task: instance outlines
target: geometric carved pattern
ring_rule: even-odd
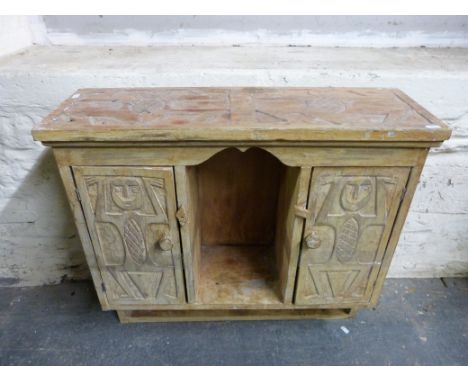
[[[308,268],[310,278],[307,286],[307,290],[304,291],[304,297],[307,299],[321,297],[325,297],[338,298],[353,290],[354,284],[359,280],[359,276],[361,273],[361,269],[332,270],[328,271],[324,270],[316,270],[313,265],[309,265]]]
[[[179,265],[174,258],[173,249],[163,250],[157,245],[160,238],[168,233],[175,222],[168,219],[168,203],[173,203],[175,195],[168,195],[167,185],[172,183],[172,170],[160,169],[143,169],[141,175],[137,169],[132,169],[131,176],[126,175],[126,169],[117,167],[110,168],[88,167],[75,168],[75,174],[82,201],[101,272],[106,288],[109,301],[115,304],[129,304],[133,303],[146,304],[170,304],[179,303],[183,295],[177,291],[183,290],[183,285],[178,285],[176,269]]]
[[[321,244],[313,248],[308,248],[305,242],[302,247],[295,302],[299,304],[340,303],[344,301],[355,302],[367,302],[370,297],[371,286],[379,270],[386,243],[409,172],[406,168],[319,168],[314,170],[308,206],[312,213],[312,217],[306,221],[305,236],[312,234]]]
[[[149,88],[130,90],[111,90],[91,89],[80,91],[80,98],[68,103],[58,116],[47,121],[51,126],[67,124],[88,125],[117,127],[122,126],[128,129],[132,127],[184,127],[193,125],[204,126],[222,125],[235,127],[254,124],[262,129],[267,129],[271,126],[303,123],[334,127],[338,126],[371,127],[377,130],[382,127],[425,125],[430,123],[428,119],[409,106],[407,102],[390,90],[386,91],[370,89],[360,90],[324,88],[309,89],[237,88],[193,88],[189,89],[173,88],[158,89]]]

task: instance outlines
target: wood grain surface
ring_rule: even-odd
[[[450,131],[446,125],[399,90],[376,88],[192,88],[140,88],[80,89],[43,120],[41,124],[32,131],[36,140],[51,142],[80,141],[131,141],[135,142],[148,141],[313,141],[422,141],[435,142],[442,141],[450,136]]]

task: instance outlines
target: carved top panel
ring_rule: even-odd
[[[52,142],[75,141],[256,141],[388,141],[439,142],[450,137],[450,131],[446,125],[399,90],[374,88],[195,88],[142,88],[80,89],[43,120],[33,131],[34,139]]]

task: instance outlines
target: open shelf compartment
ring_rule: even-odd
[[[299,176],[299,169],[286,166],[265,150],[254,148],[243,151],[229,147],[197,166],[187,167],[189,187],[192,198],[193,233],[191,238],[192,246],[192,264],[196,303],[210,305],[230,305],[281,304],[284,300],[283,293],[288,260],[285,256],[286,224],[285,214],[291,202],[292,194],[287,188],[288,180]]]

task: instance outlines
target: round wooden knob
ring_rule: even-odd
[[[169,234],[168,233],[164,233],[160,239],[159,238],[158,244],[161,250],[166,251],[170,250],[172,248],[173,244]]]
[[[311,249],[315,249],[319,247],[321,245],[321,241],[317,232],[315,231],[313,231],[305,237],[305,242],[307,247]]]

